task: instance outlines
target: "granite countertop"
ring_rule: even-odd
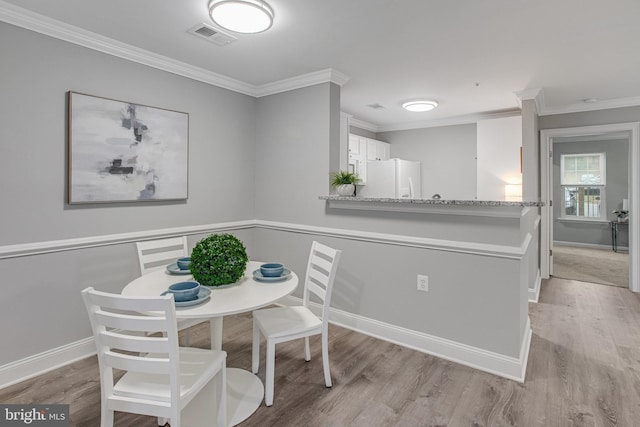
[[[369,197],[347,196],[330,195],[326,196],[319,196],[320,200],[335,201],[368,202],[401,204],[403,203],[407,204],[440,205],[471,206],[494,206],[517,207],[539,207],[544,206],[544,202],[538,201],[493,201],[471,200],[436,199],[415,199],[403,198],[399,199],[393,198],[377,198]]]

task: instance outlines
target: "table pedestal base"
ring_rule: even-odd
[[[233,426],[239,424],[255,412],[261,404],[264,397],[264,386],[258,377],[252,373],[243,369],[233,368],[227,368],[226,374],[227,378],[227,413],[228,425]]]

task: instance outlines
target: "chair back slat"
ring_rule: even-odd
[[[145,268],[148,269],[150,265],[154,265],[161,264],[154,268],[164,267],[168,264],[175,261],[179,258],[186,256],[185,252],[182,248],[174,250],[158,253],[152,253],[145,256]]]
[[[138,313],[144,311],[156,311],[160,312],[166,308],[166,302],[159,298],[152,298],[141,296],[131,296],[119,298],[115,298],[110,294],[100,292],[96,291],[95,293],[87,294],[87,298],[89,298],[91,303],[96,306],[103,308],[101,309],[130,311]]]
[[[100,342],[104,345],[111,348],[116,348],[124,351],[140,353],[164,353],[168,352],[168,338],[164,336],[143,336],[126,334],[125,331],[119,331],[113,330],[111,331],[105,331],[99,334]]]
[[[326,328],[328,317],[328,312],[330,305],[331,294],[341,253],[341,251],[329,247],[314,241],[311,248],[306,274],[304,291],[303,292],[303,305],[308,306],[311,292],[323,301],[323,315],[322,313],[323,328]]]
[[[166,330],[166,319],[164,318],[148,316],[134,316],[123,314],[100,311],[96,311],[95,315],[100,324],[108,328],[114,328],[123,329],[131,331],[144,331],[148,332],[153,331],[162,331]]]
[[[172,238],[155,240],[138,242],[136,244],[141,275],[160,269],[173,262],[178,258],[188,256],[188,249],[186,236]]]
[[[324,271],[328,275],[331,270],[333,257],[329,260],[320,257],[320,256],[317,255],[313,257],[312,262],[315,268],[318,268]]]
[[[112,368],[133,372],[156,374],[171,374],[173,369],[168,357],[161,358],[148,355],[142,356],[125,354],[108,351],[103,354],[103,361]]]
[[[326,298],[326,290],[323,288],[312,282],[309,282],[307,286],[308,286],[308,291],[314,294],[324,302]]]
[[[323,287],[325,289],[328,284],[329,278],[329,274],[320,271],[312,268],[309,272],[308,274],[308,278],[310,279],[318,285]]]

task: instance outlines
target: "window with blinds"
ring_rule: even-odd
[[[606,209],[604,205],[605,197],[606,174],[605,167],[606,162],[605,153],[590,153],[586,154],[561,154],[561,184],[564,201],[561,217],[565,218],[586,219],[606,219]]]

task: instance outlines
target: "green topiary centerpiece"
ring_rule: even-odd
[[[193,249],[190,257],[191,261],[189,268],[195,280],[205,286],[219,286],[234,283],[242,277],[248,261],[246,250],[242,242],[234,236],[229,234],[215,234],[204,238],[197,243]]]

